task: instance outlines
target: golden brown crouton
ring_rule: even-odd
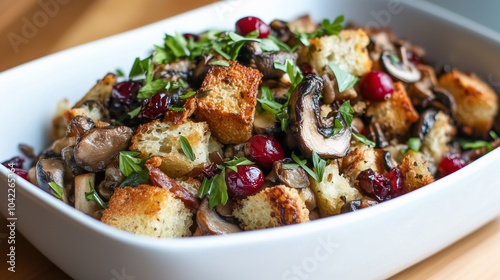
[[[309,212],[303,200],[296,189],[290,188],[283,185],[279,185],[273,187],[267,188],[257,193],[242,200],[237,208],[233,211],[233,215],[239,220],[241,228],[245,230],[251,230],[269,228],[286,225],[302,223],[309,221]]]
[[[117,76],[109,72],[103,79],[98,81],[87,93],[84,97],[75,104],[75,108],[82,106],[85,102],[90,100],[97,101],[103,104],[109,97],[111,93],[113,87],[117,82]]]
[[[385,173],[386,168],[385,167],[384,159],[386,151],[379,149],[371,148],[365,145],[359,145],[352,147],[350,151],[343,159],[341,167],[341,172],[344,176],[349,182],[351,186],[354,186],[357,177],[359,173],[367,169],[371,169],[377,174],[381,173]]]
[[[330,216],[340,214],[341,209],[345,202],[341,197],[344,197],[348,201],[362,198],[361,193],[355,188],[350,185],[348,180],[339,174],[339,169],[337,163],[333,161],[326,166],[322,181],[318,182],[314,180],[311,180],[311,188],[314,192],[316,197],[317,203],[321,217]]]
[[[218,66],[211,66],[199,90],[198,107],[194,115],[199,119],[207,122],[213,135],[223,144],[235,144],[244,142],[251,137],[256,104],[257,100],[258,87],[261,81],[262,75],[258,70],[243,66],[236,62],[230,62],[230,67]]]
[[[403,159],[402,163],[398,166],[403,176],[403,189],[405,192],[409,192],[424,186],[433,182],[434,178],[428,170],[426,162],[415,158],[409,155]]]
[[[310,39],[310,45],[299,50],[299,62],[308,62],[316,71],[320,75],[330,71],[328,65],[329,61],[339,66],[339,68],[355,76],[361,76],[371,70],[372,64],[366,48],[369,43],[369,38],[363,30],[360,29],[356,30],[343,30],[337,35],[326,36]]]
[[[486,136],[492,127],[494,119],[498,112],[498,97],[493,89],[478,77],[472,74],[465,74],[455,69],[450,72],[443,74],[439,79],[439,85],[448,91],[455,99],[457,106],[457,111],[456,118],[464,132],[470,135],[477,136]]]
[[[394,85],[394,92],[391,97],[387,100],[379,102],[372,102],[368,107],[366,114],[368,117],[372,117],[372,122],[378,122],[385,133],[390,136],[400,136],[405,134],[413,123],[417,121],[419,116],[412,104],[410,99],[407,94],[403,84],[397,81]]]
[[[83,116],[91,119],[94,121],[105,121],[108,117],[106,114],[107,110],[102,106],[105,106],[96,101],[91,100],[84,103],[79,107],[75,107],[68,110],[64,112],[63,117],[66,123],[69,124],[74,117],[78,116]]]
[[[434,124],[427,134],[425,136],[422,142],[422,146],[420,150],[423,154],[427,155],[432,161],[432,165],[436,165],[441,161],[444,156],[449,150],[448,143],[452,140],[456,133],[456,129],[451,123],[450,117],[446,114],[440,111],[436,115]]]
[[[129,150],[141,152],[140,157],[144,158],[149,155],[161,157],[162,161],[160,169],[169,176],[175,178],[180,177],[191,171],[196,167],[200,167],[209,162],[208,155],[209,154],[208,145],[210,137],[210,132],[208,126],[205,122],[195,122],[188,120],[177,125],[159,120],[144,124],[140,126],[132,138],[132,144]],[[180,142],[180,136],[186,137],[192,149],[195,159],[191,160],[186,156],[182,149]]]
[[[141,185],[137,187],[131,187],[117,188],[109,201],[107,209],[103,211],[101,221],[109,225],[132,233],[156,237],[167,237],[171,238],[189,236],[191,235],[190,226],[193,224],[192,213],[184,204],[180,199],[175,198],[173,194],[166,189],[147,185]]]

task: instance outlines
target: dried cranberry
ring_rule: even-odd
[[[386,174],[376,174],[372,169],[368,169],[363,171],[358,175],[357,180],[358,181],[357,185],[360,190],[368,196],[373,198],[380,202],[394,198],[403,194],[403,188],[402,175],[399,169],[393,168]]]
[[[17,156],[3,162],[1,164],[10,169],[14,168],[15,169],[22,169],[25,161],[25,159],[21,157]]]
[[[237,172],[229,168],[226,169],[226,178],[225,178],[229,195],[232,197],[245,197],[251,195],[255,193],[263,186],[264,182],[264,176],[262,170],[256,166],[252,165],[241,165],[237,167]]]
[[[28,172],[26,170],[22,169],[15,168],[17,169],[13,170],[15,171],[13,172],[22,178],[26,180],[28,180]]]
[[[299,65],[299,67],[301,71],[304,75],[312,74],[316,74],[316,72],[315,70],[310,63],[304,62]]]
[[[142,108],[137,116],[141,121],[146,122],[161,118],[169,109],[168,109],[171,103],[171,97],[165,93],[161,92],[158,92],[150,98],[143,101]]]
[[[438,167],[438,173],[443,177],[455,172],[456,171],[462,168],[466,165],[465,160],[461,158],[460,154],[456,153],[452,153],[445,156],[440,163]]]
[[[372,101],[383,101],[389,98],[393,94],[394,90],[394,84],[390,76],[384,72],[378,71],[371,71],[362,77],[359,83],[360,94],[366,99]]]
[[[259,166],[263,168],[268,169],[272,168],[274,162],[280,160],[284,158],[284,153],[283,149],[281,145],[275,138],[262,134],[258,134],[253,136],[249,139],[245,145],[245,154],[249,159],[253,161]]]
[[[108,105],[111,117],[115,119],[123,120],[125,116],[126,118],[128,113],[139,106],[139,102],[137,97],[138,92],[143,85],[139,82],[131,81],[127,81],[116,84],[112,89]]]
[[[184,32],[183,37],[187,40],[193,39],[194,42],[196,42],[200,40],[200,36],[195,34],[189,33],[185,33]]]
[[[260,33],[259,34],[258,38],[267,38],[271,32],[271,28],[260,19],[256,17],[248,16],[250,17],[246,17],[242,18],[236,22],[236,33],[240,34],[240,35],[244,36],[256,30]]]

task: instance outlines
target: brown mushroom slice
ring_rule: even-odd
[[[430,130],[431,130],[435,123],[438,110],[431,108],[425,111],[419,116],[419,120],[414,124],[412,134],[413,136],[418,137],[419,137],[422,141]]]
[[[457,111],[457,106],[454,98],[449,92],[442,88],[434,87],[432,90],[433,95],[422,102],[423,107],[433,107],[443,111],[449,115],[454,119]]]
[[[101,215],[102,207],[95,201],[91,200],[87,200],[87,193],[91,192],[90,185],[95,186],[95,174],[93,173],[80,174],[82,175],[75,176],[75,186],[74,184],[75,190],[75,208],[80,211],[94,218],[99,219]]]
[[[74,152],[75,162],[86,171],[91,172],[96,172],[104,170],[108,164],[114,160],[118,155],[120,151],[125,150],[128,146],[133,133],[131,128],[124,126],[113,127],[109,127],[95,128],[81,136],[74,147]]]
[[[72,184],[68,184],[68,175],[65,164],[63,159],[57,158],[48,158],[46,159],[42,159],[38,161],[35,168],[36,174],[36,178],[37,186],[46,192],[52,195],[56,196],[54,190],[50,187],[49,183],[53,182],[62,187],[63,189],[61,200],[65,202],[65,203],[69,203],[70,192]]]
[[[294,188],[300,189],[304,188],[309,187],[310,182],[307,174],[304,169],[299,167],[291,168],[285,168],[283,164],[290,163],[285,160],[280,161],[276,161],[273,165],[274,171],[279,181],[289,187]]]
[[[290,115],[288,136],[296,137],[296,139],[289,139],[288,142],[293,145],[293,142],[298,142],[298,146],[303,153],[309,156],[314,152],[323,158],[336,158],[345,156],[349,150],[351,135],[351,131],[340,114],[338,113],[332,118],[323,118],[320,113],[319,98],[321,97],[323,89],[323,82],[322,78],[316,75],[307,75],[292,93],[290,98],[289,109]],[[333,129],[334,117],[340,121],[342,128],[339,132],[333,134]]]
[[[280,129],[277,125],[277,123],[275,119],[270,113],[266,112],[261,112],[263,113],[257,113],[254,118],[253,129],[256,134],[260,134],[273,135],[278,132],[279,132]]]
[[[413,83],[419,81],[421,78],[421,74],[419,70],[413,63],[409,62],[406,58],[406,51],[403,47],[401,51],[403,57],[402,60],[395,54],[389,51],[384,51],[381,56],[380,60],[381,60],[383,66],[390,75],[396,79],[400,80],[406,83]]]
[[[281,70],[279,70],[274,67],[274,63],[278,62],[282,64],[285,64],[287,60],[296,61],[297,57],[297,53],[293,53],[278,51],[276,52],[264,52],[261,54],[257,54],[253,55],[250,59],[249,66],[253,68],[257,69],[264,75],[262,79],[278,79],[282,77],[285,73]]]
[[[235,224],[229,223],[220,217],[215,210],[209,209],[208,203],[208,199],[205,198],[202,202],[197,212],[196,219],[197,224],[200,230],[202,235],[223,235],[239,232],[242,230]]]

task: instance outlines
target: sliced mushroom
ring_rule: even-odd
[[[352,200],[344,204],[341,209],[341,213],[346,213],[356,211],[373,206],[378,204],[378,202],[377,201],[367,197],[357,200]]]
[[[307,187],[299,190],[299,194],[302,199],[304,200],[305,204],[309,211],[312,211],[317,208],[316,196],[315,196],[314,192],[311,188]]]
[[[290,96],[289,113],[290,118],[289,123],[288,144],[293,147],[297,141],[298,146],[303,153],[309,156],[314,152],[323,158],[336,158],[345,156],[349,150],[351,135],[351,130],[346,124],[340,113],[333,114],[333,117],[323,118],[320,111],[319,100],[323,91],[323,81],[318,75],[307,75]],[[337,133],[333,134],[334,126],[334,119],[338,119],[342,127]]]
[[[73,137],[78,137],[91,130],[95,125],[94,121],[90,118],[89,118],[82,116],[77,116],[72,119],[68,125],[67,130],[66,136]]]
[[[186,80],[195,67],[194,63],[188,59],[182,59],[171,63],[159,65],[154,71],[155,79],[175,80],[182,79]]]
[[[271,114],[267,112],[262,112],[264,113],[257,113],[254,118],[253,128],[255,133],[258,134],[274,135],[275,133],[279,132],[280,128],[277,125],[277,123],[275,119]]]
[[[297,53],[293,53],[278,51],[267,52],[262,50],[260,43],[256,42],[247,42],[244,46],[240,52],[240,61],[248,66],[259,70],[263,75],[263,80],[272,79],[278,79],[282,77],[285,73],[281,70],[276,69],[273,65],[277,62],[284,64],[288,60],[295,62],[298,56]]]
[[[104,176],[104,180],[95,188],[98,192],[104,199],[109,200],[109,199],[113,193],[115,188],[119,186],[125,179],[123,174],[119,168],[119,161],[115,160],[106,166]]]
[[[383,130],[378,122],[372,122],[368,127],[368,131],[367,136],[368,138],[376,143],[376,147],[383,148],[384,148],[389,145],[389,142],[388,142]]]
[[[74,146],[69,146],[64,148],[63,148],[61,152],[61,156],[64,161],[66,165],[71,171],[73,175],[77,175],[85,173],[85,172],[81,167],[76,164],[74,156]]]
[[[273,167],[275,173],[279,181],[289,187],[294,188],[300,189],[304,188],[309,187],[310,182],[307,174],[304,169],[299,167],[291,168],[284,168],[284,164],[292,162],[289,160],[283,160],[274,162]]]
[[[63,191],[61,200],[65,202],[65,203],[69,203],[72,188],[72,184],[70,180],[72,176],[68,176],[68,173],[63,159],[57,158],[40,159],[36,165],[36,180],[38,187],[46,192],[55,196],[54,190],[50,187],[49,183],[53,182],[62,187]]]
[[[432,90],[432,96],[426,99],[422,103],[423,108],[429,107],[433,107],[441,110],[449,115],[454,119],[457,111],[457,106],[454,98],[449,92],[442,88],[434,87]]]
[[[221,218],[230,223],[238,224],[238,220],[234,217],[233,212],[236,207],[236,203],[234,200],[230,199],[224,205],[220,204],[216,205],[214,208],[216,212]]]
[[[401,51],[402,55],[402,60],[395,54],[389,51],[384,51],[381,56],[380,60],[382,65],[391,76],[406,83],[413,83],[419,81],[421,77],[421,73],[420,72],[413,63],[409,62],[406,57],[406,51],[403,47]]]
[[[102,208],[97,202],[92,200],[88,200],[86,193],[91,192],[90,185],[95,186],[95,173],[85,173],[87,174],[82,174],[75,177],[75,208],[80,211],[88,215],[97,219],[101,217],[102,212]]]
[[[430,130],[431,130],[435,123],[436,117],[438,110],[431,108],[425,111],[419,116],[419,120],[414,124],[412,134],[413,136],[418,137],[419,137],[422,141],[427,134]]]
[[[124,126],[113,127],[109,127],[95,128],[81,136],[74,147],[74,152],[75,162],[86,171],[91,172],[95,172],[104,170],[106,166],[116,158],[121,150],[125,150],[128,146],[133,133],[131,128]]]
[[[205,198],[202,202],[197,212],[196,219],[198,226],[201,231],[202,235],[222,235],[239,232],[242,230],[235,224],[230,223],[221,218],[214,210],[209,209],[208,203],[208,199]]]

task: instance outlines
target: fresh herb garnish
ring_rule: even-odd
[[[340,14],[335,20],[331,22],[327,19],[323,20],[319,29],[314,32],[309,33],[303,32],[298,32],[296,35],[299,40],[304,46],[310,46],[309,40],[313,38],[321,37],[327,35],[337,35],[342,30],[342,26],[344,21],[344,16]]]
[[[56,198],[61,199],[62,199],[63,192],[63,188],[55,182],[54,183],[53,181],[48,183],[50,187],[54,192],[53,194]]]
[[[138,107],[132,110],[128,113],[127,114],[130,118],[131,119],[135,118],[140,112],[142,108],[141,107],[141,106]]]
[[[183,100],[187,99],[195,95],[196,95],[196,91],[188,91],[188,92],[184,94],[179,96],[180,99]]]
[[[235,157],[235,158],[226,162],[222,165],[217,165],[217,168],[221,170],[221,173],[216,174],[210,178],[204,178],[198,192],[199,197],[202,198],[207,195],[209,195],[209,208],[212,209],[217,205],[221,204],[224,205],[226,204],[228,200],[227,185],[225,179],[226,168],[236,171],[238,166],[243,165],[251,165],[255,163],[243,157]]]
[[[129,73],[129,78],[132,78],[137,76],[144,75],[148,70],[151,59],[151,57],[149,57],[142,60],[140,58],[136,58],[131,69]]]
[[[181,135],[179,138],[181,148],[184,154],[192,161],[194,161],[196,158],[194,154],[191,146],[189,141],[188,140],[185,136]]]
[[[332,62],[329,62],[328,65],[331,70],[335,76],[337,82],[339,93],[343,92],[348,89],[352,87],[356,84],[359,79],[358,77],[354,76],[347,72],[340,69],[337,65]]]
[[[339,107],[339,112],[344,120],[347,126],[347,127],[351,127],[353,116],[354,110],[350,104],[349,100],[345,102]],[[366,137],[351,130],[352,135],[355,139],[369,147],[375,147],[376,143],[366,138]],[[333,130],[338,132],[342,129],[340,121],[337,124],[337,119],[335,122],[335,126]],[[332,133],[333,137],[334,133]]]
[[[318,182],[321,182],[323,178],[324,172],[326,165],[326,161],[322,159],[313,151],[312,154],[313,169],[311,169],[305,164],[307,164],[307,160],[301,160],[293,151],[291,156],[293,160],[309,174],[312,178]]]
[[[101,207],[105,209],[108,207],[106,202],[101,198],[95,189],[93,184],[91,179],[90,181],[89,179],[89,184],[90,192],[85,192],[85,197],[87,201],[94,201],[98,203]]]
[[[219,60],[213,60],[215,61],[211,61],[207,64],[217,66],[229,67],[230,65],[227,61]]]
[[[407,140],[406,144],[408,147],[410,149],[416,152],[418,152],[420,149],[422,145],[422,142],[420,138],[416,137],[411,137]]]
[[[115,70],[115,71],[118,77],[125,77],[125,74],[122,69],[118,68]]]
[[[137,186],[141,184],[146,184],[148,181],[148,171],[144,164],[150,157],[150,155],[144,159],[138,158],[140,152],[126,151],[121,151],[119,155],[119,168],[122,174],[126,177],[124,181],[120,184],[120,187],[127,186]]]

